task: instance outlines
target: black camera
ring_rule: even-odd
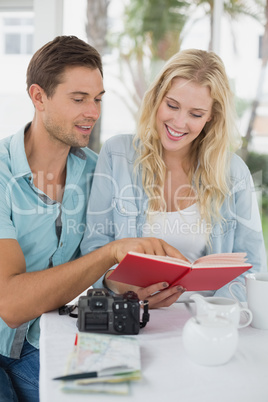
[[[148,308],[147,310],[145,316],[143,313],[143,322],[140,324],[140,303],[136,293],[129,291],[122,295],[111,295],[108,290],[102,288],[97,289],[89,289],[86,296],[81,296],[78,301],[78,317],[77,324],[79,331],[116,334],[138,334],[141,327],[144,327],[149,319]],[[148,303],[143,303],[148,307]]]

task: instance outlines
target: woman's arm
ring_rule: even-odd
[[[265,246],[263,236],[261,220],[259,210],[256,194],[252,177],[247,168],[246,167],[247,173],[243,179],[236,182],[233,190],[233,194],[226,204],[228,208],[227,214],[235,223],[234,235],[225,233],[225,238],[222,242],[229,243],[225,247],[233,247],[223,251],[225,252],[229,251],[234,252],[247,252],[247,262],[252,263],[252,268],[235,279],[244,283],[246,274],[250,272],[256,272],[267,271],[267,264]],[[215,293],[215,295],[220,296],[231,297],[228,288],[228,284]],[[237,286],[235,289],[237,296],[241,301],[245,301],[245,294],[242,290],[242,288]]]

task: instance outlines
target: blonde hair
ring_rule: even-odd
[[[149,211],[161,210],[165,206],[164,195],[164,186],[166,171],[166,167],[162,157],[162,146],[156,128],[156,115],[160,104],[172,85],[172,80],[179,77],[209,88],[213,102],[212,109],[212,119],[206,123],[200,135],[193,141],[190,159],[191,167],[189,174],[190,183],[194,184],[201,216],[208,224],[215,218],[220,221],[220,209],[225,198],[229,191],[227,175],[229,166],[230,149],[235,150],[238,146],[238,138],[235,121],[236,117],[232,93],[222,60],[215,53],[196,49],[188,49],[175,54],[165,65],[153,82],[145,94],[142,102],[136,135],[134,139],[134,145],[138,153],[135,168],[139,170],[142,176],[142,183],[149,200]]]

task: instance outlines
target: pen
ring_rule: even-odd
[[[131,373],[136,371],[135,369],[127,367],[128,366],[116,366],[118,367],[113,367],[105,369],[98,371],[88,372],[84,372],[73,374],[66,375],[54,378],[53,380],[72,381],[80,379],[95,378],[99,377],[116,376],[123,376]]]

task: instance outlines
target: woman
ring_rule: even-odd
[[[97,165],[87,212],[87,226],[82,245],[82,252],[87,253],[117,238],[151,236],[161,238],[175,247],[187,258],[192,261],[203,255],[228,252],[247,252],[248,262],[252,264],[254,272],[264,270],[266,263],[265,250],[259,213],[251,175],[246,165],[234,152],[239,144],[235,126],[235,110],[232,94],[223,63],[216,53],[193,49],[188,49],[178,53],[169,60],[146,92],[142,103],[136,136],[126,135],[112,137],[103,145]],[[126,289],[126,285],[119,284],[108,279],[109,271],[97,286],[106,286],[112,290],[121,293]],[[214,294],[230,297],[227,285]],[[139,296],[143,295],[150,296],[144,289],[135,289]],[[237,286],[237,295],[242,301],[245,297]],[[190,294],[186,291],[179,299],[184,301]]]

